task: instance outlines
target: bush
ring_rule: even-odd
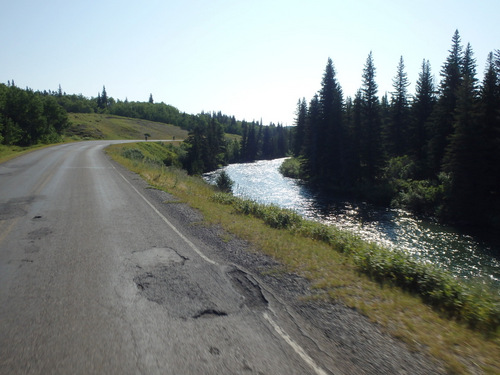
[[[283,176],[296,179],[302,178],[303,176],[301,165],[301,160],[297,158],[289,158],[285,160],[284,161],[279,168],[279,171]]]
[[[140,150],[136,148],[131,148],[133,149],[126,149],[122,152],[122,156],[129,159],[134,160],[142,160],[144,159],[144,155],[141,150]]]
[[[391,203],[392,206],[408,209],[418,214],[434,215],[442,200],[444,195],[443,186],[432,183],[426,180],[411,181],[397,180],[396,184],[398,191]]]
[[[219,189],[223,192],[230,193],[234,184],[234,183],[230,178],[226,171],[222,170],[219,174],[216,179],[216,184]]]

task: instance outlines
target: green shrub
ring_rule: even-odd
[[[284,161],[279,168],[279,171],[283,176],[297,179],[303,177],[302,169],[301,165],[302,163],[300,159],[296,158],[289,158],[285,160]]]
[[[129,159],[134,160],[142,160],[144,159],[144,155],[141,150],[140,150],[136,148],[131,148],[133,149],[126,149],[122,152],[122,156]]]
[[[232,186],[233,188],[234,183],[229,176],[226,171],[222,170],[219,174],[216,179],[216,184],[219,189],[224,192],[229,193],[232,191]]]

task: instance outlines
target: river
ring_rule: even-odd
[[[436,264],[459,276],[466,278],[479,278],[500,288],[500,242],[497,236],[478,236],[462,232],[456,228],[416,217],[410,213],[402,210],[383,208],[341,197],[326,196],[309,188],[296,180],[284,177],[279,173],[278,168],[285,159],[277,159],[248,163],[232,164],[223,168],[234,182],[233,191],[234,196],[246,198],[265,204],[272,204],[294,210],[306,218],[351,231],[364,239],[390,247],[403,249],[418,259]],[[215,171],[204,176],[206,180],[213,183],[219,171]]]

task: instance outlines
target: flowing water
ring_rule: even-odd
[[[498,236],[476,236],[462,232],[455,228],[439,224],[430,220],[420,219],[403,210],[381,208],[362,202],[357,202],[346,198],[327,196],[315,191],[296,180],[283,177],[277,169],[285,159],[275,159],[250,163],[232,164],[223,168],[234,182],[233,194],[265,204],[273,204],[285,208],[293,209],[304,217],[354,232],[364,239],[388,246],[403,249],[418,259],[439,265],[457,275],[467,278],[478,277],[491,282],[500,288],[500,242]],[[219,170],[205,175],[206,180],[213,183]]]

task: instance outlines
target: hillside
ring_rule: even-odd
[[[107,114],[83,113],[68,113],[70,126],[65,133],[67,137],[77,140],[94,139],[143,139],[145,134],[149,134],[151,140],[172,139],[184,140],[187,136],[188,132],[176,126],[167,124],[138,119],[121,117]]]

